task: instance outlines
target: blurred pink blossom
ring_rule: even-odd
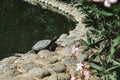
[[[70,80],[76,80],[76,77],[72,76]]]
[[[84,80],[89,80],[89,71],[84,71]]]
[[[109,0],[110,3],[116,3],[118,1],[116,0]]]
[[[83,69],[84,63],[83,65],[80,61],[80,63],[76,64],[77,66],[76,70],[78,71]]]
[[[71,78],[70,80],[76,80],[76,78],[77,74],[75,73],[74,73]]]
[[[95,2],[103,2],[105,0],[92,0]]]
[[[72,53],[74,53],[78,52],[79,48],[73,45],[72,48]]]
[[[105,0],[104,3],[105,8],[106,7],[110,7],[111,5],[110,1],[109,0]]]
[[[104,6],[107,7],[111,7],[111,4],[113,4],[117,2],[119,0],[93,0],[93,2],[104,2]]]

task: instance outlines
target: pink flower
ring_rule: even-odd
[[[72,53],[74,53],[78,52],[79,48],[75,46],[72,46]]]
[[[75,73],[74,73],[71,78],[70,80],[76,80],[76,78],[77,74]]]
[[[110,7],[112,3],[113,5],[115,3],[119,0],[92,0],[95,2],[104,2],[104,6],[106,7]]]
[[[95,2],[103,2],[105,0],[92,0]]]
[[[109,0],[110,3],[116,3],[118,1],[116,0]]]
[[[83,69],[84,64],[80,63],[76,64],[77,66],[76,70],[78,71]]]
[[[106,7],[110,7],[111,5],[110,1],[109,0],[105,0],[104,3],[105,8]]]
[[[72,76],[70,80],[76,80],[76,77]]]
[[[84,80],[88,80],[89,78],[89,71],[84,71]]]

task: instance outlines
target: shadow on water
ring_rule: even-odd
[[[0,59],[1,59],[8,56],[12,55],[15,53],[24,53],[30,50],[33,45],[34,44],[38,41],[42,39],[52,39],[54,36],[59,35],[63,33],[67,33],[68,32],[74,28],[75,24],[72,20],[69,20],[63,16],[59,14],[48,10],[42,9],[40,5],[36,5],[36,6],[28,4],[27,2],[23,2],[22,0],[0,0]]]

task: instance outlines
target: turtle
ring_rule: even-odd
[[[33,45],[32,50],[34,50],[36,53],[41,50],[46,49],[50,51],[55,51],[55,50],[57,46],[58,45],[54,42],[58,39],[58,36],[55,36],[52,40],[48,39],[38,41],[37,43]]]

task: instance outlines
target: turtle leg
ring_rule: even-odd
[[[55,51],[57,46],[59,46],[55,43],[53,44],[49,46],[48,45],[48,50],[51,51]]]

